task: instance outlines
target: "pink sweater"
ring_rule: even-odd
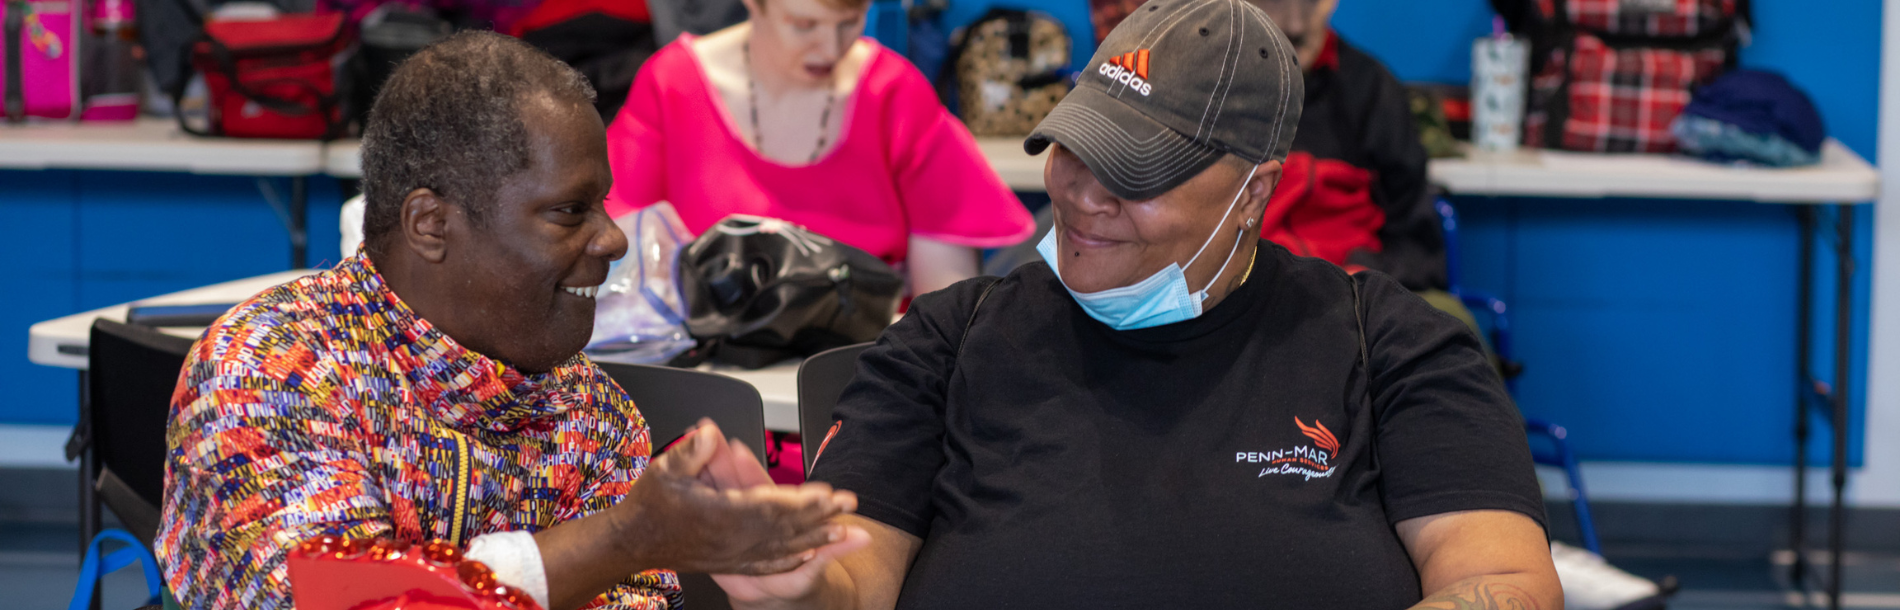
[[[1033,220],[982,156],[966,128],[943,108],[923,76],[903,57],[875,43],[853,95],[843,102],[841,142],[813,164],[789,165],[763,157],[743,141],[691,49],[692,36],[683,35],[647,61],[637,78],[627,101],[606,132],[615,183],[606,203],[609,214],[616,217],[659,201],[670,201],[690,230],[700,233],[730,214],[747,214],[785,219],[857,247],[895,264],[906,259],[909,235],[980,248],[1011,246],[1032,236]]]

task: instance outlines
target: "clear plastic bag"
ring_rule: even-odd
[[[670,204],[662,202],[641,209],[617,219],[616,223],[626,234],[629,244],[628,254],[613,264],[597,298],[594,332],[585,351],[593,360],[637,364],[662,364],[695,345],[685,326],[686,310],[677,279],[678,252],[694,239]]]

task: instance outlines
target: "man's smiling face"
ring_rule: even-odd
[[[530,165],[504,180],[478,223],[458,206],[451,220],[453,238],[448,244],[451,273],[462,280],[462,306],[476,323],[454,338],[470,348],[532,372],[546,371],[577,354],[591,337],[598,287],[605,282],[610,263],[626,253],[628,240],[604,210],[603,201],[612,184],[602,123],[593,107],[540,95],[522,101],[521,110],[529,146]]]

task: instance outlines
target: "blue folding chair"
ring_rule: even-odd
[[[1507,392],[1516,400],[1516,379],[1523,366],[1513,359],[1511,327],[1508,305],[1502,300],[1484,292],[1464,288],[1460,281],[1460,262],[1457,214],[1447,199],[1439,197],[1434,206],[1441,220],[1444,238],[1447,264],[1446,273],[1449,291],[1472,310],[1487,312],[1490,322],[1489,338],[1499,362]],[[1562,468],[1566,475],[1569,498],[1573,504],[1583,545],[1587,550],[1600,555],[1601,549],[1594,526],[1577,458],[1567,442],[1567,430],[1562,426],[1526,416],[1525,425],[1529,435],[1549,439],[1552,450],[1531,448],[1534,463]]]

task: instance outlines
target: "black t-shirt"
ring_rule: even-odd
[[[1263,242],[1250,280],[1211,310],[1193,321],[1119,332],[1087,316],[1044,263],[1029,264],[1000,280],[980,277],[916,299],[907,315],[866,352],[835,413],[841,424],[816,463],[813,478],[859,494],[861,514],[924,539],[897,606],[908,609],[982,607],[1405,608],[1422,598],[1417,574],[1392,526],[1401,520],[1460,510],[1501,508],[1544,519],[1521,419],[1467,328],[1376,271],[1350,277],[1331,264]],[[1372,377],[1369,402],[1353,293],[1357,284]],[[971,313],[988,283],[997,282],[975,314]]]

